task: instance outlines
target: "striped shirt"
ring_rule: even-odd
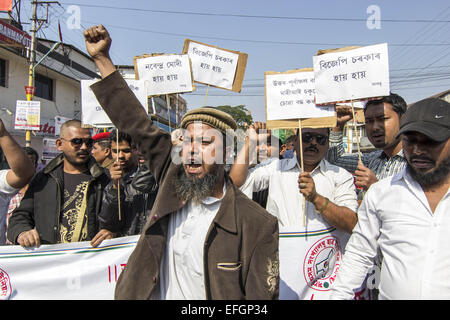
[[[361,160],[366,167],[373,171],[378,180],[395,175],[396,174],[402,172],[406,165],[406,160],[403,154],[403,149],[393,157],[388,157],[383,150],[377,150],[369,153],[361,153]],[[329,143],[329,149],[326,158],[329,162],[343,168],[352,173],[354,173],[358,165],[359,157],[357,153],[353,154],[345,154],[342,140],[343,136],[342,133],[334,132],[330,132]]]

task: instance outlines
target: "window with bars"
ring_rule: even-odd
[[[54,99],[54,80],[43,75],[39,74],[35,74],[35,96],[45,99],[53,101]]]

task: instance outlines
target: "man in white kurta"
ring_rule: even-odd
[[[278,218],[280,230],[280,299],[327,299],[339,268],[345,246],[349,237],[349,233],[329,223],[310,201],[305,201],[305,217],[303,217],[303,195],[299,190],[299,176],[302,171],[297,157],[289,159],[271,159],[258,165],[250,170],[247,179],[241,189],[245,194],[250,195],[254,192],[269,188],[267,204],[267,211]],[[346,214],[355,215],[358,204],[352,175],[342,168],[332,165],[321,157],[317,164],[310,174],[314,182],[316,192],[323,197],[328,198],[329,202],[337,206],[347,208],[352,211],[343,210]],[[314,144],[314,138],[309,143],[303,142],[304,149]],[[322,151],[326,151],[327,145],[319,146],[315,146]],[[320,156],[323,152],[318,152],[316,156]]]

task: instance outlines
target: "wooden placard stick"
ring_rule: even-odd
[[[205,98],[203,106],[206,106],[206,103],[207,99],[210,86],[208,83],[206,92],[205,97]]]
[[[119,179],[117,187],[118,193],[118,205],[119,221],[121,221],[121,211],[120,194],[120,181]],[[119,155],[119,132],[117,128],[116,130],[116,148],[117,156],[116,161],[118,161]]]
[[[170,108],[170,98],[168,94],[166,94],[166,101],[167,107],[168,117],[169,129],[169,133],[171,133],[171,125]]]
[[[357,146],[359,161],[361,161],[361,155],[359,139],[357,128],[357,125],[355,113],[353,99],[351,101],[352,114],[353,116],[353,121],[354,129],[356,137],[357,142]]]
[[[300,155],[300,164],[302,172],[304,172],[303,152],[302,137],[302,128],[301,119],[298,119],[298,137],[300,145],[299,151]],[[306,201],[305,196],[303,196],[302,205],[302,215],[303,225],[305,228],[306,224]]]

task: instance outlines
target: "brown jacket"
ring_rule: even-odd
[[[247,197],[233,185],[226,174],[226,192],[219,209],[208,231],[204,245],[204,280],[207,299],[277,299],[279,291],[278,228],[277,220],[265,210]],[[178,211],[184,204],[175,194],[173,183],[178,167],[171,160],[172,143],[170,135],[153,124],[119,73],[115,72],[91,87],[98,100],[118,130],[129,133],[149,163],[149,167],[161,187],[155,201],[152,213],[146,224],[135,249],[129,258],[127,265],[119,277],[115,292],[115,299],[149,299],[154,290],[159,290],[159,269],[166,244],[169,215]]]

